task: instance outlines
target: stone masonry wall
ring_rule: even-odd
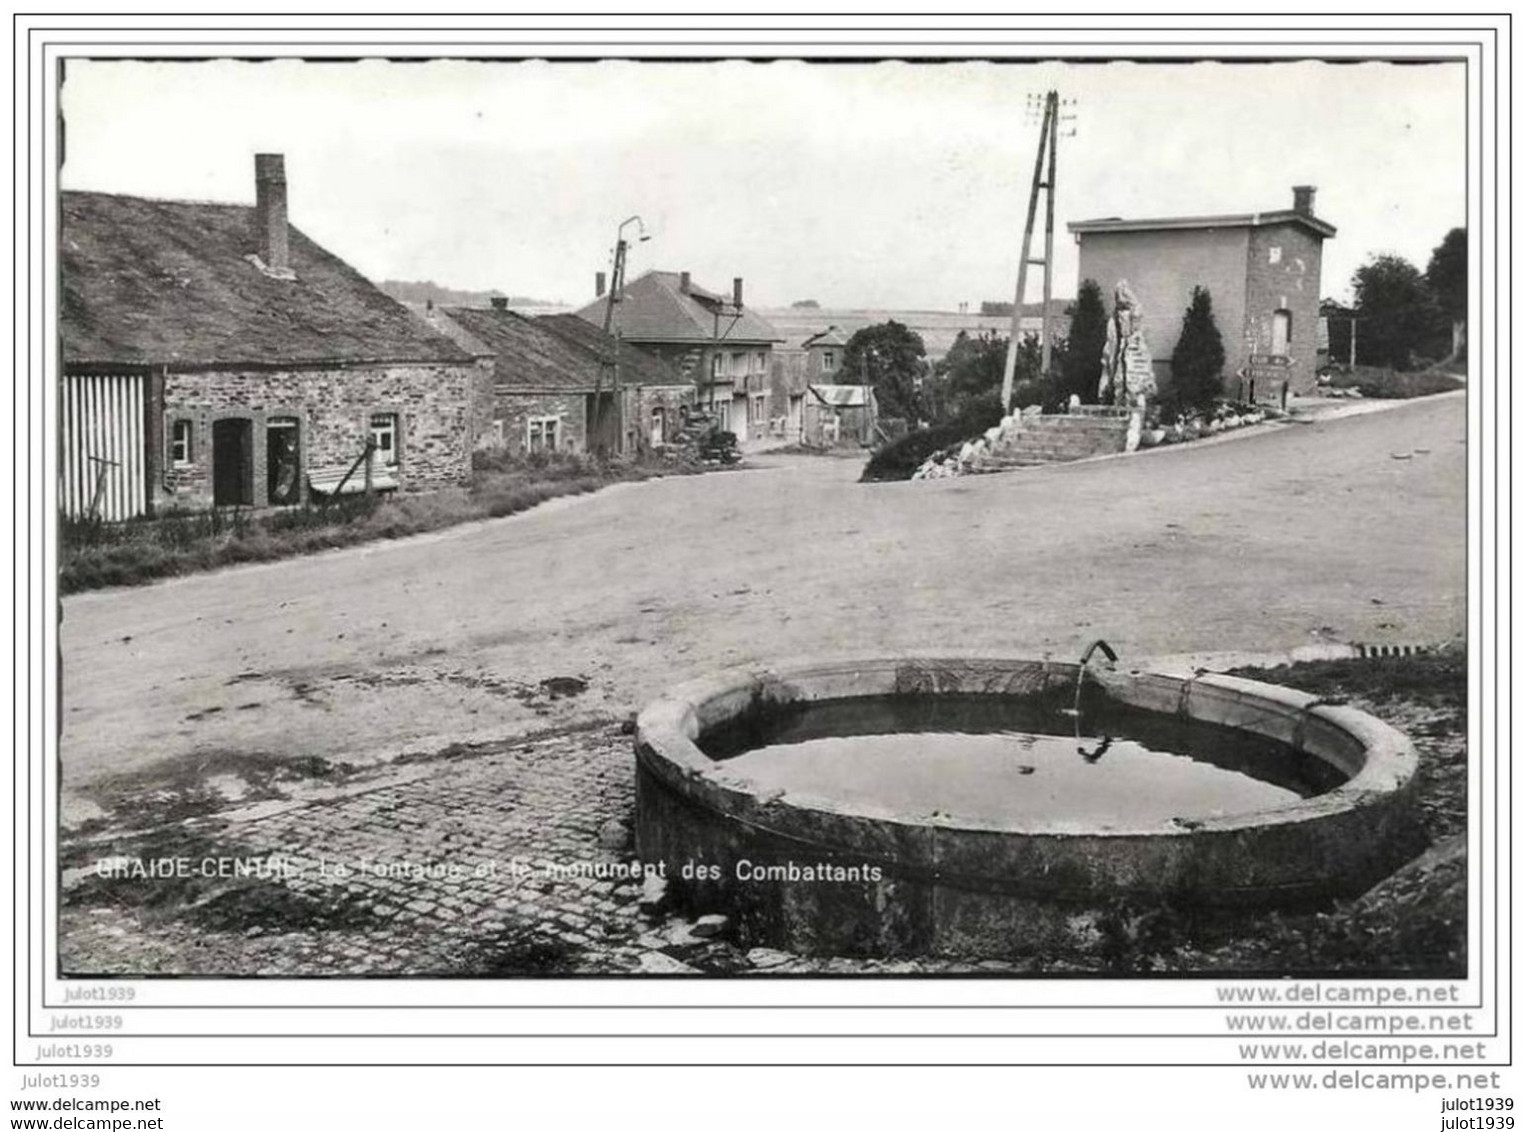
[[[268,506],[266,425],[272,417],[292,417],[298,422],[302,476],[301,498],[306,500],[308,471],[349,465],[364,451],[373,414],[392,413],[398,417],[399,480],[402,491],[428,490],[470,482],[470,455],[474,441],[473,402],[483,371],[469,365],[381,365],[290,370],[235,370],[168,374],[165,380],[163,437],[166,450],[172,444],[174,421],[192,421],[193,448],[190,466],[176,467],[168,450],[160,485],[155,485],[161,502],[170,506],[207,507],[213,502],[213,424],[224,418],[248,419],[252,425],[253,505]]]
[[[1265,354],[1271,353],[1273,316],[1279,308],[1291,312],[1291,333],[1288,346],[1290,389],[1295,393],[1307,393],[1316,384],[1318,311],[1321,276],[1322,240],[1298,225],[1282,224],[1253,229],[1249,250],[1244,328],[1246,353]],[[1224,324],[1223,329],[1226,342],[1231,330]],[[1226,376],[1234,371],[1226,366]]]
[[[528,423],[531,418],[556,417],[561,421],[556,451],[581,453],[587,450],[587,393],[563,393],[505,392],[500,390],[495,396],[494,418],[501,429],[503,447],[512,453],[523,454],[528,451]]]

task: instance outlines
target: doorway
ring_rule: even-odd
[[[274,506],[287,506],[300,502],[300,431],[297,419],[293,417],[277,417],[269,420],[267,427],[267,470],[269,503]]]
[[[1291,333],[1291,312],[1284,309],[1278,309],[1273,315],[1271,330],[1271,355],[1279,357],[1288,356]]]
[[[212,427],[213,461],[213,502],[215,506],[253,506],[253,464],[252,421],[247,418],[228,418],[215,421]]]

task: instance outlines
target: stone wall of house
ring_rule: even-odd
[[[301,476],[300,499],[308,498],[307,473],[348,466],[365,450],[373,414],[395,414],[398,421],[398,476],[401,490],[420,491],[468,483],[476,426],[474,410],[484,372],[473,365],[386,365],[278,370],[225,370],[168,374],[164,380],[163,413],[164,458],[158,501],[167,506],[205,507],[213,504],[214,424],[228,418],[249,420],[254,506],[268,506],[267,428],[273,418],[292,418],[298,425]],[[177,420],[191,421],[192,449],[190,463],[177,467],[171,452]]]
[[[1291,362],[1288,378],[1292,393],[1310,392],[1316,383],[1322,240],[1298,224],[1277,224],[1254,229],[1250,239],[1246,292],[1244,336],[1246,354],[1269,354],[1272,350],[1272,323],[1277,310],[1288,311],[1291,331],[1286,352]],[[1226,341],[1231,329],[1222,326]],[[1226,367],[1226,374],[1233,374],[1233,368]]]
[[[671,443],[675,441],[682,427],[684,410],[694,408],[697,390],[691,385],[679,386],[650,386],[640,387],[629,410],[628,421],[639,426],[635,430],[638,451],[652,447],[654,440],[653,413],[660,410],[663,425],[661,443]]]
[[[496,414],[494,358],[484,357],[477,360],[473,377],[472,412],[473,444],[475,449],[488,449],[501,446],[495,424]]]
[[[556,418],[559,422],[556,450],[562,452],[581,453],[587,450],[587,404],[590,394],[568,392],[512,392],[499,389],[494,398],[495,436],[501,436],[502,446],[512,453],[524,454],[529,451],[530,421],[537,418]]]

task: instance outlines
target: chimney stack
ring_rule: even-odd
[[[743,277],[735,277],[733,280],[733,301],[734,305],[738,310],[743,307]]]
[[[1317,187],[1308,185],[1293,187],[1294,201],[1293,211],[1300,215],[1310,217],[1314,216],[1314,197]]]
[[[285,177],[283,154],[255,154],[256,188],[256,214],[258,253],[266,268],[275,275],[290,272],[287,211],[287,186]]]
[[[605,272],[600,271],[595,273],[595,298],[601,298],[604,296],[606,287],[606,276]]]
[[[679,288],[681,293],[688,294],[691,286],[691,279],[690,272],[683,270],[680,274],[680,281]]]
[[[502,311],[506,311],[508,307],[508,299],[504,296],[490,296],[490,304],[492,309]]]

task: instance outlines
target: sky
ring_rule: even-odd
[[[1350,275],[1373,254],[1399,253],[1419,265],[1465,214],[1465,70],[1460,64],[1192,63],[767,63],[266,61],[154,62],[70,60],[61,99],[67,139],[62,187],[181,199],[253,202],[253,153],[285,153],[292,224],[374,280],[407,278],[578,304],[593,298],[593,273],[607,267],[620,221],[638,214],[650,239],[632,248],[627,271],[685,270],[714,291],[744,276],[748,303],[771,307],[811,298],[828,307],[943,310],[1012,296],[1038,136],[1027,98],[1053,88],[1075,104],[1058,153],[1054,294],[1074,295],[1077,255],[1065,222],[1106,216],[1151,217],[1289,209],[1292,184],[1317,185],[1316,212],[1339,229],[1326,245],[1321,293],[1348,299]]]

